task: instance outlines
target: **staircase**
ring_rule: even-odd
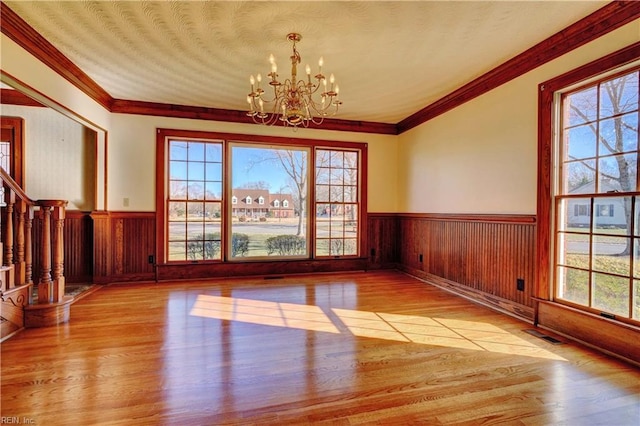
[[[64,270],[64,245],[63,232],[65,212],[67,201],[61,200],[31,200],[4,169],[0,168],[0,253],[2,257],[0,268],[0,341],[4,340],[26,327],[40,327],[59,324],[69,320],[71,298],[64,295],[65,285]],[[32,300],[34,281],[37,285],[37,300]],[[34,263],[39,266],[34,272]]]

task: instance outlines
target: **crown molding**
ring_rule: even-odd
[[[109,109],[113,98],[100,86],[70,60],[14,12],[3,2],[0,2],[0,9],[1,23],[0,28],[1,32],[46,65],[82,91],[105,108]]]
[[[204,120],[230,122],[249,124],[255,124],[245,111],[201,107],[129,100],[115,99],[112,104],[111,112],[119,113],[171,117]],[[354,132],[397,135],[397,129],[395,124],[373,122],[331,119],[324,119],[320,130],[332,130]]]
[[[640,1],[613,1],[589,15],[479,77],[408,117],[397,123],[399,135],[500,86],[536,68],[608,33],[640,17]]]
[[[640,17],[640,1],[614,1],[481,76],[395,124],[334,119],[326,119],[322,126],[322,130],[331,130],[398,135],[455,108],[587,43],[596,39]],[[108,110],[112,112],[242,123],[253,123],[243,111],[115,99],[7,6],[0,1],[0,14],[2,18],[1,32]]]

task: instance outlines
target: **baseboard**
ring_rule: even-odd
[[[475,303],[482,305],[505,314],[527,322],[533,324],[534,316],[534,309],[494,295],[489,294],[437,276],[416,269],[399,266],[398,270],[403,272],[429,284],[464,298]]]

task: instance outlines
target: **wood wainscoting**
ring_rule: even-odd
[[[63,233],[65,242],[64,247],[64,274],[66,283],[88,283],[92,281],[93,273],[93,224],[89,212],[85,212],[73,210],[67,210],[65,214]],[[40,271],[40,254],[41,246],[34,243],[33,271]],[[36,215],[33,222],[34,235],[40,235],[42,223],[39,215]],[[32,278],[36,283],[39,277],[35,276]]]
[[[460,295],[529,321],[534,320],[534,303],[532,299],[535,273],[535,216],[525,215],[464,215],[442,214],[399,214],[398,219],[398,268],[433,284],[450,290]],[[524,290],[518,290],[518,280],[522,285]]]
[[[94,266],[93,283],[99,283],[133,281],[150,281],[155,280],[155,218],[155,212],[100,212],[92,212],[94,232],[94,244],[93,248]]]

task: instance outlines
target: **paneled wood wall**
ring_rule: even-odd
[[[93,271],[93,224],[89,213],[75,210],[67,210],[64,225],[64,238],[65,242],[64,251],[64,275],[67,283],[87,283],[92,281]],[[41,247],[38,242],[34,242],[33,271],[33,280],[36,284],[40,277],[37,275],[40,270],[40,253]],[[34,235],[40,235],[41,221],[38,213],[36,214],[33,221]]]
[[[396,266],[400,269],[434,284],[447,288],[459,294],[529,320],[533,320],[534,312],[533,293],[535,270],[535,217],[519,215],[447,215],[425,214],[401,214],[389,216],[370,214],[369,231],[369,242],[373,253],[396,253]],[[383,261],[372,259],[371,265],[393,265],[393,259],[388,258]],[[517,290],[517,279],[524,279],[524,291]]]
[[[369,251],[370,252],[363,254],[369,258],[368,269],[391,269],[396,268],[398,261],[398,216],[395,214],[373,213],[369,213],[367,231],[368,231],[367,240]]]
[[[120,281],[140,281],[155,280],[155,265],[149,262],[149,255],[155,260],[155,212],[95,212],[91,214],[94,225],[94,283],[102,283]]]

